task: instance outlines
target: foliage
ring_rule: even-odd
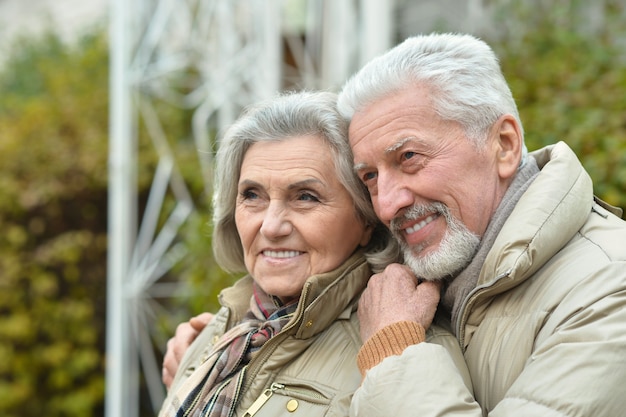
[[[86,38],[75,49],[69,49],[54,36],[48,35],[39,41],[19,40],[0,76],[0,165],[2,172],[0,179],[0,252],[0,345],[3,360],[0,364],[0,413],[4,416],[31,416],[44,414],[53,416],[90,415],[101,406],[103,397],[103,357],[102,352],[105,280],[106,223],[107,109],[108,104],[106,44],[101,36]]]
[[[0,73],[0,169],[0,229],[4,231],[0,238],[0,351],[4,359],[0,365],[0,415],[25,417],[45,414],[52,416],[85,416],[102,414],[104,395],[107,220],[108,138],[108,45],[103,32],[83,38],[75,47],[68,47],[53,33],[34,39],[20,39]],[[183,227],[179,243],[186,247],[189,256],[161,281],[180,280],[188,284],[180,293],[162,300],[166,313],[157,319],[155,351],[164,348],[166,338],[172,334],[176,324],[192,314],[217,309],[217,292],[232,280],[217,267],[211,256],[208,202],[190,129],[190,112],[145,96],[144,100],[151,103],[174,154],[178,170],[195,201],[196,210]],[[137,179],[140,213],[145,207],[158,157],[142,118],[139,123]],[[168,193],[159,223],[160,228],[176,201]],[[152,415],[154,410],[143,410],[145,414]]]
[[[626,208],[626,99],[626,57],[623,46],[626,36],[623,3],[608,1],[606,7],[606,23],[594,31],[580,29],[588,27],[584,7],[575,7],[577,2],[565,2],[558,7],[542,10],[524,8],[525,3],[512,11],[517,19],[533,29],[519,33],[510,33],[496,44],[501,63],[517,102],[526,133],[526,143],[531,150],[560,141],[568,143],[576,153],[594,181],[596,194],[611,204]]]

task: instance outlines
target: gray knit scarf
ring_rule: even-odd
[[[540,172],[537,164],[534,158],[528,157],[526,163],[520,168],[493,216],[482,238],[476,253],[469,265],[451,280],[442,297],[441,305],[451,314],[451,321],[454,332],[457,332],[456,325],[461,305],[471,290],[475,288],[485,259],[502,227],[521,197]]]

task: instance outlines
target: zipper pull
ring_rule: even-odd
[[[274,393],[277,390],[284,387],[284,384],[273,383],[270,388],[265,390],[254,402],[243,415],[243,417],[251,417],[255,415],[259,410],[269,399]]]

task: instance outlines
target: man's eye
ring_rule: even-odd
[[[365,183],[367,183],[375,179],[377,175],[375,172],[367,172],[362,175],[362,181]]]
[[[408,160],[416,156],[418,154],[415,152],[409,151],[402,153],[402,159],[404,160]]]

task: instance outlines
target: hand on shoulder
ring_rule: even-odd
[[[199,334],[213,318],[213,314],[205,312],[197,316],[193,317],[187,322],[182,323],[178,325],[174,336],[168,340],[166,352],[164,356],[162,371],[162,380],[168,390],[174,379],[175,374],[186,351]]]

